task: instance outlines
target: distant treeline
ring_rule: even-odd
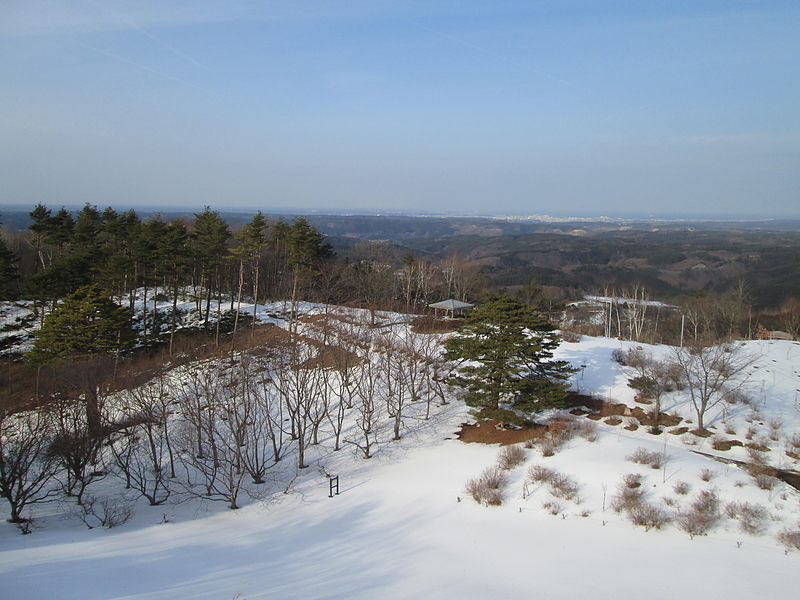
[[[273,217],[212,211],[174,214],[169,218],[149,212],[146,219],[132,210],[121,212],[88,205],[76,212],[39,205],[26,215],[27,228],[21,232],[8,228],[0,243],[0,293],[5,299],[27,298],[45,306],[85,285],[99,282],[118,298],[134,298],[133,292],[177,298],[179,291],[189,288],[203,295],[207,317],[211,301],[302,299],[377,308],[422,311],[427,304],[449,298],[478,301],[484,289],[506,289],[554,316],[565,300],[581,298],[585,294],[624,294],[634,285],[650,298],[689,308],[704,303],[717,307],[739,305],[742,335],[751,335],[758,317],[772,328],[781,327],[800,297],[800,234],[781,221],[782,232],[725,227],[754,227],[756,223],[663,224],[659,230],[651,224],[624,227],[606,222],[540,223],[461,218],[394,216],[347,216]],[[718,329],[730,332],[730,315]]]
[[[207,322],[212,301],[228,301],[309,300],[370,307],[415,309],[446,298],[473,301],[484,289],[477,269],[455,256],[433,262],[414,259],[390,244],[369,242],[348,245],[346,256],[338,256],[319,229],[303,217],[272,220],[259,212],[248,221],[232,225],[210,207],[188,217],[166,219],[157,214],[143,220],[134,210],[119,212],[109,207],[102,211],[89,203],[75,214],[64,208],[55,210],[39,204],[30,213],[27,231],[8,232],[0,241],[0,291],[3,299],[30,299],[45,307],[85,286],[98,283],[121,301],[156,297],[176,300],[188,288],[203,296]]]
[[[600,232],[589,235],[563,235],[547,233],[499,236],[455,236],[409,240],[404,243],[413,250],[435,256],[457,253],[482,265],[482,273],[491,287],[511,287],[525,285],[535,278],[540,284],[555,286],[581,293],[599,293],[604,287],[643,283],[657,299],[681,304],[690,296],[724,293],[745,284],[752,307],[761,310],[775,310],[791,298],[800,298],[800,234],[793,232],[744,231],[708,228],[701,230],[671,230],[659,231],[623,230]]]

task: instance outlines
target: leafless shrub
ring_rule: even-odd
[[[571,418],[569,419],[559,418],[548,422],[548,437],[552,442],[556,450],[560,449],[563,445],[570,441],[577,433],[578,426],[577,421]]]
[[[688,483],[680,480],[675,483],[673,487],[673,491],[677,494],[682,495],[686,495],[690,492],[692,486]]]
[[[779,433],[784,424],[784,420],[779,417],[775,417],[769,420],[768,424],[770,431],[769,435],[770,439],[774,441],[778,441],[780,437]]]
[[[765,473],[760,473],[753,476],[754,481],[759,489],[770,491],[776,486],[779,481],[776,477],[770,475]]]
[[[712,478],[713,478],[715,474],[711,469],[705,468],[701,470],[700,475],[701,480],[706,482],[710,482]]]
[[[626,459],[636,463],[649,465],[654,469],[660,469],[670,458],[668,454],[661,452],[649,451],[642,447],[640,447],[630,455],[626,456]]]
[[[764,506],[747,502],[731,502],[726,507],[726,512],[727,516],[738,521],[740,530],[744,533],[754,536],[762,535],[766,531],[769,514],[767,510]]]
[[[133,513],[131,506],[124,500],[108,497],[96,498],[92,496],[84,496],[82,504],[75,507],[79,512],[79,516],[86,526],[91,529],[99,526],[110,529],[114,527],[119,526],[127,522]]]
[[[751,426],[747,430],[745,434],[745,438],[748,440],[752,440],[755,435],[757,432],[756,428]]]
[[[491,466],[484,470],[482,474],[477,478],[468,480],[465,486],[465,491],[477,502],[488,506],[502,504],[502,490],[507,483],[507,476],[505,472],[497,466]]]
[[[730,404],[740,404],[749,405],[751,401],[748,395],[742,390],[735,389],[733,390],[729,390],[724,393],[723,396],[724,401]]]
[[[552,515],[557,515],[561,513],[564,509],[564,504],[556,500],[549,500],[542,503],[542,508]]]
[[[626,513],[629,519],[634,525],[644,527],[647,532],[652,528],[659,530],[668,524],[672,522],[672,515],[660,507],[648,502],[642,502],[637,505],[632,506]]]
[[[524,463],[526,456],[525,450],[520,446],[516,445],[511,445],[502,447],[498,454],[498,466],[504,470],[510,470],[523,463]]]
[[[785,529],[776,535],[776,539],[788,550],[800,550],[800,530],[793,530]]]
[[[676,521],[679,528],[689,534],[691,538],[697,535],[705,535],[716,527],[721,517],[720,508],[720,502],[716,493],[712,490],[701,490],[686,510],[680,511],[677,515]]]
[[[585,419],[578,422],[576,429],[577,434],[589,442],[596,442],[598,438],[598,427],[596,422],[586,419]]]
[[[480,477],[480,479],[486,483],[491,489],[499,489],[505,486],[508,480],[506,473],[501,469],[496,466],[491,466],[484,470]]]
[[[626,417],[625,421],[626,423],[624,429],[631,431],[635,431],[638,430],[640,424],[638,419],[635,417]]]
[[[580,485],[574,479],[567,475],[540,465],[533,465],[528,469],[527,478],[529,482],[547,484],[549,492],[553,497],[578,503],[580,502],[578,495]]]
[[[565,474],[557,473],[549,482],[549,493],[556,498],[572,501],[579,503],[578,495],[579,487],[578,483],[573,479]]]
[[[760,434],[762,435],[757,435],[754,439],[755,444],[759,447],[759,451],[769,451],[770,442],[773,441],[774,438],[766,434]]]
[[[748,444],[746,447],[748,455],[748,465],[758,466],[762,467],[767,464],[764,454],[759,448],[754,445]]]
[[[534,483],[545,483],[551,481],[554,476],[557,475],[557,471],[548,468],[541,465],[532,465],[528,468],[527,477],[528,481]]]
[[[539,449],[544,457],[549,457],[554,456],[558,448],[557,444],[550,438],[540,438],[537,445]]]
[[[646,491],[641,486],[641,476],[633,474],[625,476],[622,483],[617,487],[617,491],[611,500],[611,507],[616,513],[624,512],[626,516],[634,525],[641,526],[648,530],[652,528],[660,529],[670,522],[672,518],[668,512],[646,500]]]
[[[728,435],[736,435],[736,431],[732,424],[728,423],[725,427],[725,433]]]
[[[639,474],[631,473],[623,476],[623,483],[625,487],[633,489],[641,486],[643,477]]]
[[[775,470],[768,466],[761,452],[751,448],[748,448],[750,459],[745,468],[758,487],[763,490],[772,490],[778,484],[779,480],[774,476]]]
[[[663,496],[662,500],[666,506],[670,507],[674,507],[677,506],[677,500],[674,498],[667,496]]]
[[[629,512],[642,504],[646,495],[644,488],[631,488],[623,483],[618,488],[616,494],[612,497],[610,506],[615,512],[619,513],[624,511]]]
[[[796,450],[800,450],[800,433],[795,433],[787,438],[787,445],[788,445]]]
[[[611,359],[619,364],[624,366],[628,364],[628,355],[622,348],[617,348],[612,351],[611,355]]]
[[[630,348],[627,354],[627,359],[625,364],[634,368],[639,369],[649,361],[652,361],[647,352],[642,349],[636,348]]]

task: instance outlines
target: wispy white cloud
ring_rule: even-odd
[[[118,55],[100,49],[81,42],[76,42],[78,45],[113,59],[126,63],[164,78],[179,82],[179,83],[218,97],[223,97],[222,95],[214,91],[192,83],[185,80],[151,68],[147,66]]]

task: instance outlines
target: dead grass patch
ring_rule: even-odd
[[[534,424],[524,424],[518,429],[503,429],[498,427],[496,422],[488,420],[481,423],[473,424],[464,423],[456,434],[459,440],[468,443],[479,443],[507,445],[527,442],[528,440],[542,438],[547,430],[547,426]]]

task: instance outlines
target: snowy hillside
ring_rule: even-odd
[[[436,405],[426,421],[419,406],[409,412],[399,441],[392,441],[392,422],[382,421],[373,457],[367,460],[353,443],[336,452],[329,434],[308,450],[308,469],[281,466],[261,500],[246,500],[238,511],[191,497],[154,507],[138,499],[131,519],[114,529],[87,528],[65,504],[38,505],[32,535],[21,535],[16,525],[0,523],[0,597],[9,599],[344,598],[632,598],[796,598],[800,556],[777,538],[800,530],[800,493],[772,476],[769,466],[796,471],[800,449],[800,343],[751,341],[738,350],[753,357],[744,388],[749,402],[721,403],[709,410],[705,424],[715,435],[703,438],[690,433],[695,416],[685,389],[665,393],[661,410],[683,421],[654,436],[631,415],[598,418],[553,411],[541,418],[563,417],[575,420],[551,456],[543,456],[542,444],[518,445],[524,453],[523,463],[505,472],[501,506],[480,505],[465,491],[467,483],[497,462],[500,446],[459,442],[455,434],[469,417],[461,402]],[[573,390],[636,408],[635,392],[626,384],[635,370],[611,359],[632,349],[669,359],[673,350],[601,338],[562,344],[557,355],[579,369],[573,378]],[[632,490],[664,518],[643,526],[634,525],[620,498]],[[402,337],[414,337],[400,316],[382,315],[382,323]],[[735,464],[715,461],[707,454],[750,464],[758,457],[762,470],[749,472]],[[708,523],[688,535],[685,515],[706,516]],[[108,478],[96,484],[103,490],[120,490],[119,481]],[[329,497],[329,475],[339,475],[339,494]],[[658,457],[658,469],[627,457]]]

